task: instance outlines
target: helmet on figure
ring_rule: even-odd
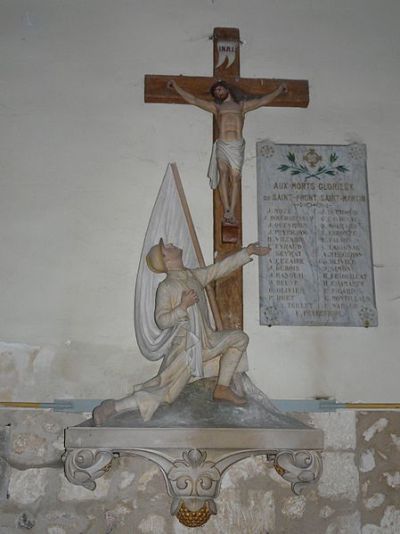
[[[160,274],[161,273],[166,273],[167,271],[164,260],[163,256],[162,249],[164,245],[163,239],[161,238],[158,244],[155,245],[151,248],[146,257],[146,261],[147,265],[152,272]]]

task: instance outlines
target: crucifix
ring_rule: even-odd
[[[240,37],[239,30],[235,28],[215,28],[213,34],[213,46],[214,68],[213,77],[150,75],[145,75],[145,103],[154,103],[194,104],[213,114],[214,168],[210,183],[213,189],[214,237],[214,249],[216,262],[242,247],[241,170],[241,166],[243,162],[244,142],[241,136],[244,114],[263,105],[286,107],[307,107],[309,100],[308,82],[304,80],[285,80],[240,78]],[[227,277],[215,282],[215,293],[224,329],[243,329],[243,319],[242,271],[239,270]],[[252,99],[245,97],[240,105],[234,94],[234,88],[241,94],[251,95]],[[225,87],[229,97],[223,106],[218,98],[223,97]],[[227,143],[218,144],[222,137],[221,130],[226,134]],[[218,189],[212,185],[212,180],[218,180]],[[230,127],[234,134],[230,134]]]

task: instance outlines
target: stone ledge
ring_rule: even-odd
[[[65,432],[65,448],[89,448],[119,450],[142,448],[160,449],[183,448],[220,449],[228,450],[233,449],[264,449],[268,450],[295,449],[322,450],[324,443],[323,432],[317,429],[305,428],[268,428],[264,429],[256,428],[138,428],[98,427],[84,427],[80,426],[67,428]]]

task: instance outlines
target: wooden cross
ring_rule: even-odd
[[[212,84],[221,79],[256,97],[262,96],[275,90],[280,83],[285,82],[287,86],[287,93],[281,95],[268,104],[269,106],[290,107],[307,107],[309,102],[308,82],[304,80],[288,80],[240,78],[240,37],[239,30],[235,28],[215,28],[213,33],[214,57],[214,77],[149,75],[145,75],[145,103],[164,103],[183,104],[187,103],[176,91],[167,87],[168,80],[173,79],[186,91],[206,100],[212,98],[209,91]],[[227,277],[215,283],[215,293],[224,329],[243,329],[243,308],[242,271],[240,270]],[[217,262],[227,255],[242,247],[242,219],[241,194],[238,204],[239,224],[234,228],[221,224],[223,217],[223,207],[218,191],[214,189],[213,194],[214,224],[214,249]],[[217,135],[217,126],[214,118],[213,125],[213,140]],[[203,162],[206,170],[208,162]]]

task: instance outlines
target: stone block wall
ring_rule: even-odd
[[[300,416],[304,421],[324,430],[326,446],[323,454],[324,472],[318,485],[299,496],[292,494],[289,485],[260,457],[248,459],[233,466],[224,477],[221,492],[217,502],[219,514],[198,530],[206,534],[398,534],[400,530],[400,414],[396,412],[363,412],[344,411],[333,413],[318,413]],[[0,484],[0,534],[16,534],[28,531],[39,534],[181,534],[194,531],[179,524],[169,513],[170,500],[165,491],[164,480],[157,467],[139,458],[123,458],[113,461],[113,468],[100,479],[94,492],[70,484],[64,476],[61,458],[63,451],[63,428],[82,422],[84,415],[55,413],[42,410],[1,410],[0,415],[0,449],[8,464],[8,471],[3,469]]]

